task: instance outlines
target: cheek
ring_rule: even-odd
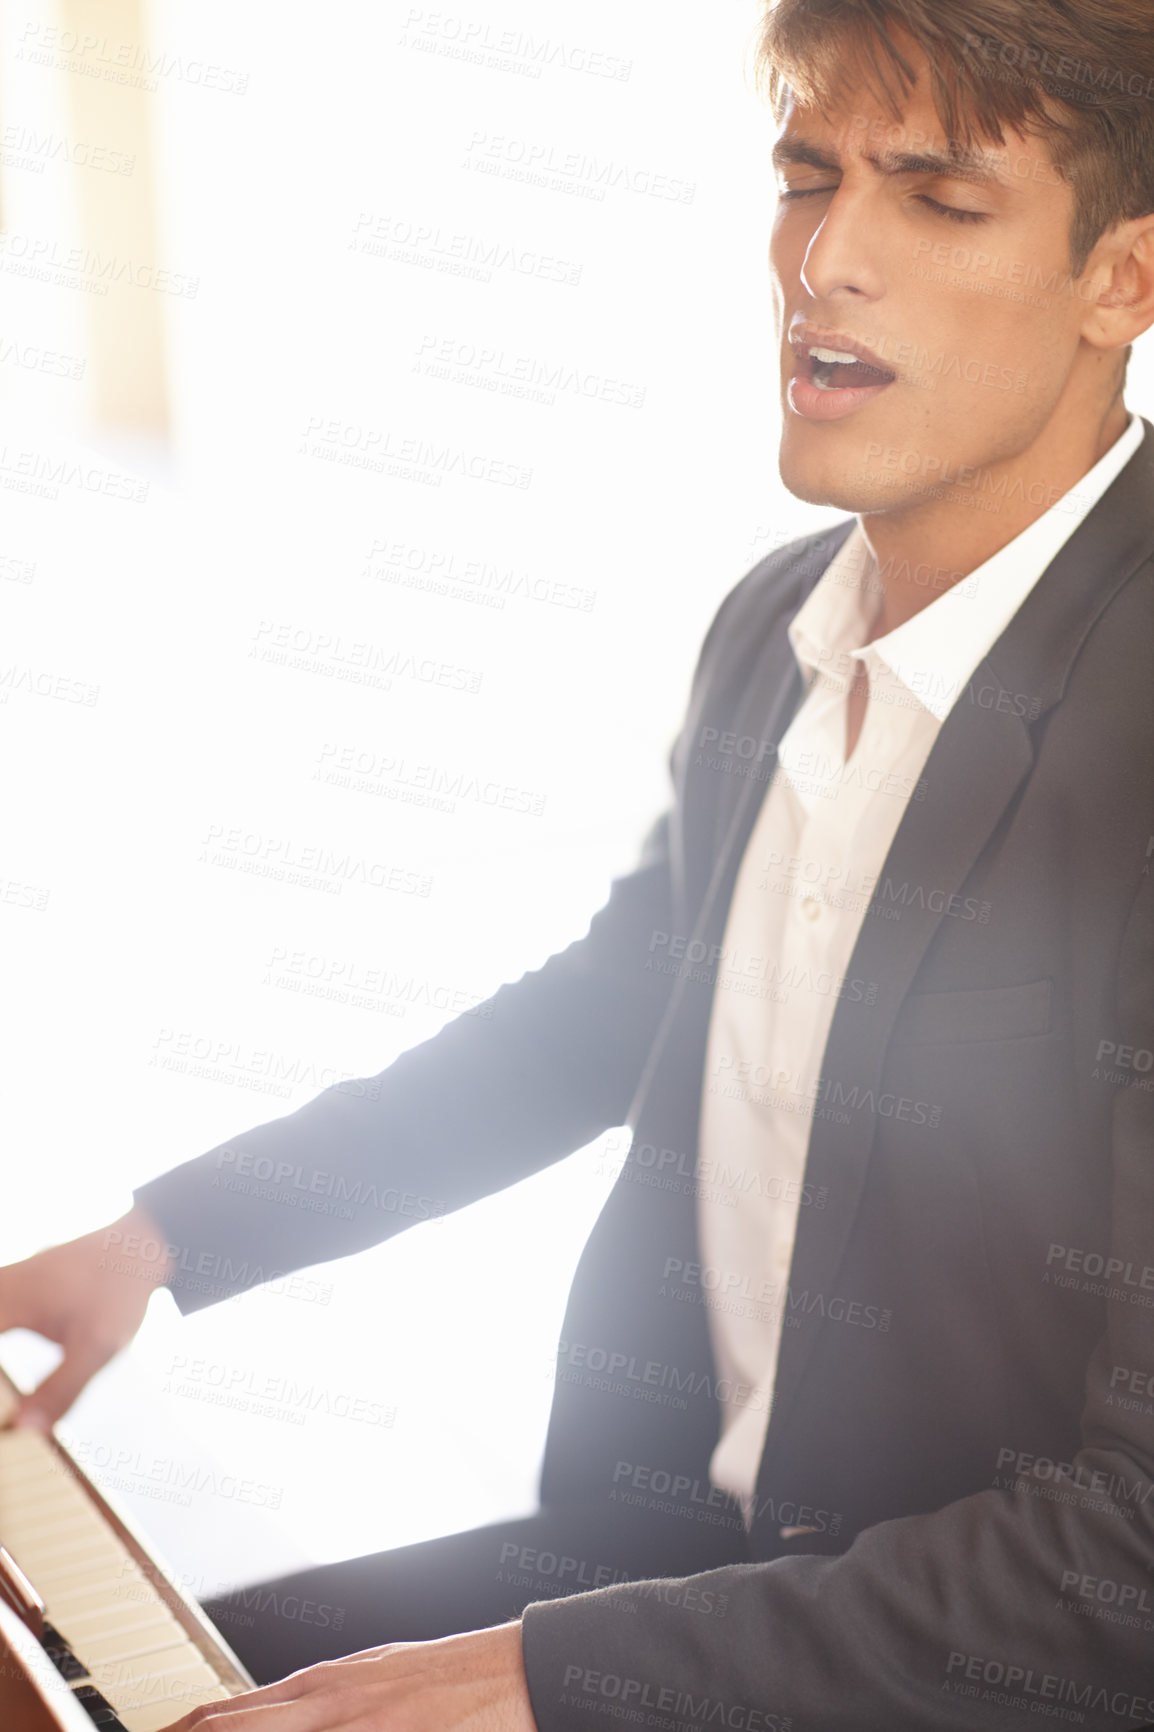
[[[797,283],[800,279],[802,266],[816,225],[803,219],[801,210],[779,205],[771,227],[768,254],[771,273],[783,281]]]
[[[1054,342],[1047,340],[1046,312],[1015,299],[1012,285],[997,280],[983,290],[959,289],[926,310],[925,336],[908,368],[932,395],[971,395],[1003,401],[1034,392],[1061,367]]]

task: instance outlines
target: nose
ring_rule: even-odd
[[[831,197],[824,214],[808,243],[801,269],[801,281],[808,294],[818,303],[841,297],[878,298],[884,291],[885,236],[875,214],[870,212],[864,193],[851,190],[844,182]]]

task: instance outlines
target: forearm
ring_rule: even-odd
[[[630,1707],[709,1724],[708,1702],[717,1723],[775,1732],[791,1723],[810,1732],[959,1732],[1016,1724],[1021,1710],[1076,1709],[1086,1727],[1117,1727],[1154,1716],[1154,1684],[1143,1618],[1078,1616],[1076,1594],[1062,1595],[1063,1579],[1133,1582],[1137,1593],[1154,1559],[1147,1517],[1139,1514],[1140,1532],[1120,1514],[1093,1518],[1023,1492],[985,1492],[930,1514],[877,1524],[840,1557],[793,1556],[768,1563],[729,1566],[685,1579],[628,1584],[525,1608],[522,1649],[539,1732],[583,1732],[591,1714]]]

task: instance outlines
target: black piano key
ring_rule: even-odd
[[[45,1621],[41,1638],[43,1647],[56,1668],[67,1682],[72,1682],[88,1678],[90,1673],[81,1660],[77,1657],[68,1641],[59,1633],[51,1623]]]
[[[73,1691],[74,1698],[82,1704],[96,1727],[101,1728],[103,1732],[129,1732],[114,1709],[104,1696],[90,1684],[79,1684]]]

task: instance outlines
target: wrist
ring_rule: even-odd
[[[108,1267],[116,1273],[140,1280],[155,1288],[166,1285],[177,1264],[178,1248],[169,1243],[166,1233],[143,1206],[137,1202],[129,1211],[100,1232],[101,1247],[107,1259]]]

